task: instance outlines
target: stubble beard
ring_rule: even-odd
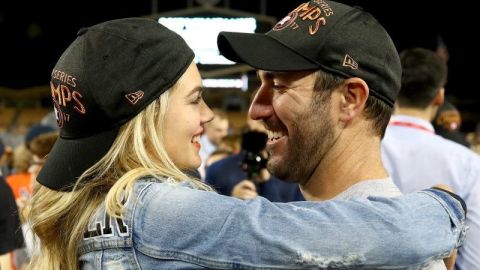
[[[293,182],[301,184],[305,184],[311,177],[315,170],[319,165],[326,152],[330,149],[334,140],[334,128],[332,120],[329,114],[329,107],[324,104],[318,109],[311,109],[298,118],[300,121],[293,124],[289,132],[287,147],[287,151],[281,155],[269,160],[267,168],[272,174],[281,179],[289,182]]]

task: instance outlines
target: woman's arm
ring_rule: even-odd
[[[387,266],[419,266],[434,259],[444,258],[464,240],[464,216],[462,208],[458,201],[442,191],[428,190],[391,199],[383,198],[373,198],[369,200],[283,203],[272,203],[260,197],[253,200],[245,201],[184,187],[155,183],[146,189],[137,202],[133,228],[135,245],[139,251],[153,258],[185,261],[206,267],[277,267],[287,269],[319,267],[381,268]]]

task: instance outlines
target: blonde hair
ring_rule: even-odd
[[[32,261],[27,269],[78,269],[78,248],[89,221],[101,203],[105,202],[108,214],[114,217],[121,217],[123,209],[123,200],[129,196],[136,181],[145,176],[153,177],[161,181],[166,178],[170,178],[177,183],[190,178],[179,169],[168,156],[163,143],[163,125],[166,112],[168,108],[169,92],[174,91],[174,87],[162,95],[131,120],[122,126],[109,152],[98,162],[82,174],[72,192],[58,192],[39,185],[34,190],[28,218],[33,231],[40,238],[40,252]],[[201,189],[212,190],[197,179],[191,179],[192,183]]]

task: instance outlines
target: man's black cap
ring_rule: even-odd
[[[397,51],[391,39],[385,30],[372,15],[359,9],[331,1],[313,0],[299,6],[275,25],[273,29],[265,34],[259,34],[224,32],[220,33],[217,40],[219,49],[222,55],[235,62],[245,63],[257,69],[273,71],[323,70],[346,78],[351,77],[358,77],[364,79],[369,86],[371,94],[389,105],[393,106],[400,88],[401,76],[401,66]]]
[[[193,60],[194,54],[180,36],[153,20],[140,18],[129,18],[104,22],[87,28],[82,28],[74,42],[68,47],[58,61],[53,71],[50,86],[58,124],[60,128],[60,135],[48,157],[46,162],[37,179],[41,184],[55,190],[70,191],[77,179],[89,168],[101,159],[108,151],[116,138],[119,128],[135,116],[164,92],[173,86],[184,73]]]

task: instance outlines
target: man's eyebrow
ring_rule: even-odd
[[[257,77],[260,78],[260,72],[264,74],[264,77],[269,78],[277,78],[281,76],[283,74],[285,74],[285,72],[269,71],[265,71],[261,70],[263,71],[257,71]]]

